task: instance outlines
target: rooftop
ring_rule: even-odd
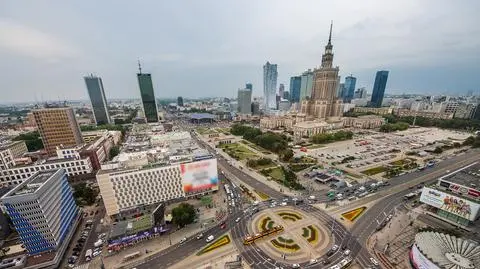
[[[215,119],[215,116],[213,114],[207,113],[192,113],[190,116],[191,119]]]
[[[326,126],[330,125],[326,122],[322,121],[303,121],[305,122],[300,122],[296,124],[295,123],[295,127],[305,128],[309,128],[320,127]]]
[[[470,188],[472,188],[478,191],[480,191],[480,164],[477,164],[459,172],[447,177],[444,177],[443,180]]]
[[[20,184],[4,196],[11,196],[29,194],[36,192],[43,184],[55,174],[58,170],[43,170],[45,171],[40,171],[36,173],[32,176],[24,181],[24,182]]]

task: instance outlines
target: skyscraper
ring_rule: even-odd
[[[111,121],[108,110],[106,97],[105,96],[102,80],[100,77],[93,76],[93,73],[89,76],[85,76],[84,78],[92,106],[93,113],[95,121],[97,125],[107,124],[111,124]]]
[[[381,107],[382,105],[385,90],[388,77],[389,71],[381,70],[383,71],[377,71],[371,99],[370,104],[371,107]]]
[[[343,98],[343,102],[351,102],[354,96],[356,83],[356,78],[351,75],[345,78],[344,89]]]
[[[313,86],[314,72],[309,69],[310,70],[305,71],[301,76],[301,80],[300,93],[299,102],[311,97],[312,89]]]
[[[284,84],[281,83],[279,87],[279,95],[282,99],[283,98],[285,89]]]
[[[66,147],[81,145],[83,142],[83,138],[81,134],[80,129],[76,120],[74,112],[71,107],[50,107],[48,108],[33,110],[35,121],[46,151],[48,155],[52,156],[56,155],[56,147],[62,145]]]
[[[142,73],[140,63],[139,64],[139,73],[137,73],[137,77],[139,85],[144,112],[147,122],[158,122],[158,114],[156,102],[151,75],[152,74],[146,73]]]
[[[252,112],[252,106],[251,108],[252,102],[252,90],[248,89],[238,89],[238,99],[237,97],[238,105],[238,112],[241,114],[251,114]]]
[[[246,83],[246,87],[245,88],[253,91],[253,87],[252,83]]]
[[[183,107],[184,106],[183,97],[179,96],[177,99],[177,105],[181,107]]]
[[[311,97],[310,100],[302,100],[301,113],[306,114],[308,117],[318,119],[324,119],[330,117],[338,117],[342,115],[343,111],[342,106],[342,100],[338,98],[337,94],[339,79],[340,79],[338,75],[339,69],[338,67],[333,67],[333,46],[331,43],[332,32],[333,22],[330,27],[330,31],[328,43],[325,47],[325,51],[322,57],[321,67],[314,70],[314,79]]]
[[[22,243],[29,255],[34,255],[45,252],[59,249],[62,244],[68,244],[68,234],[74,231],[74,224],[79,212],[79,210],[74,201],[71,188],[67,180],[66,170],[62,169],[39,171],[29,178],[15,187],[1,198],[2,203],[11,219],[21,239]]]
[[[277,66],[276,64],[270,64],[267,60],[267,62],[263,67],[264,96],[264,100],[265,110],[276,109],[277,109],[276,97],[277,77],[278,77]]]
[[[299,76],[295,76],[290,78],[290,100],[292,103],[299,102],[300,100],[300,96],[301,78],[303,77]]]

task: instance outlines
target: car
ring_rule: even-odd
[[[187,240],[187,238],[185,237],[181,239],[179,243],[180,244],[182,244],[186,242]]]
[[[98,235],[99,240],[100,239],[104,239],[102,238],[106,237],[106,233],[102,233]]]
[[[85,212],[83,216],[84,218],[88,217],[88,212]]]
[[[331,249],[334,251],[338,250],[339,246],[337,245],[333,245]]]
[[[206,242],[208,243],[214,240],[214,236],[212,235],[211,235],[206,238]]]
[[[287,206],[287,202],[283,202],[282,201],[281,206]]]
[[[225,229],[226,227],[226,223],[224,222],[223,221],[220,225],[221,230],[222,229]]]
[[[292,268],[300,268],[300,265],[298,264],[292,264]]]
[[[332,256],[335,252],[335,251],[331,249],[326,253],[327,257],[328,257]]]
[[[370,259],[371,263],[375,265],[376,266],[380,265],[379,264],[378,261],[376,261],[372,256]]]
[[[238,217],[235,221],[237,224],[241,219],[241,217]]]
[[[101,249],[100,251],[94,252],[93,252],[92,256],[95,257],[101,254],[102,253]]]
[[[341,249],[342,251],[346,250],[348,246],[345,244],[346,245],[342,245]]]
[[[311,259],[309,263],[310,265],[317,264],[318,263],[317,259]]]
[[[332,262],[328,259],[326,259],[321,262],[325,265],[326,265],[331,263]]]
[[[90,213],[90,216],[94,214],[94,212],[92,210]]]
[[[347,249],[342,253],[346,256],[350,255],[351,251],[348,249]]]

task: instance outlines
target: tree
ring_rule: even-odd
[[[173,223],[181,227],[183,227],[186,225],[193,223],[195,218],[195,210],[193,206],[193,205],[186,203],[181,203],[179,206],[175,207],[172,211],[172,219]]]
[[[110,148],[109,154],[110,156],[110,160],[111,160],[120,153],[120,150],[118,146],[112,146],[114,147]]]
[[[285,161],[289,161],[294,155],[294,153],[292,149],[288,149],[282,153],[282,160]]]
[[[18,136],[12,139],[15,141],[21,141],[21,140],[25,141],[28,151],[36,151],[44,148],[44,146],[39,134],[38,131],[35,131],[27,133],[18,135]]]
[[[92,188],[86,185],[86,183],[81,183],[74,186],[74,191],[73,196],[78,200],[83,200],[88,205],[94,204],[97,194]]]

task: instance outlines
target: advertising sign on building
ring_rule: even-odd
[[[209,160],[196,161],[198,162],[184,163],[180,164],[180,169],[182,177],[183,189],[185,193],[192,193],[204,191],[209,190],[218,190],[218,182],[217,163],[217,159],[207,159]]]
[[[432,188],[424,187],[420,199],[420,201],[424,203],[435,207],[456,215],[469,220],[473,222],[476,218],[480,209],[480,204],[471,201],[461,197],[433,189]]]

